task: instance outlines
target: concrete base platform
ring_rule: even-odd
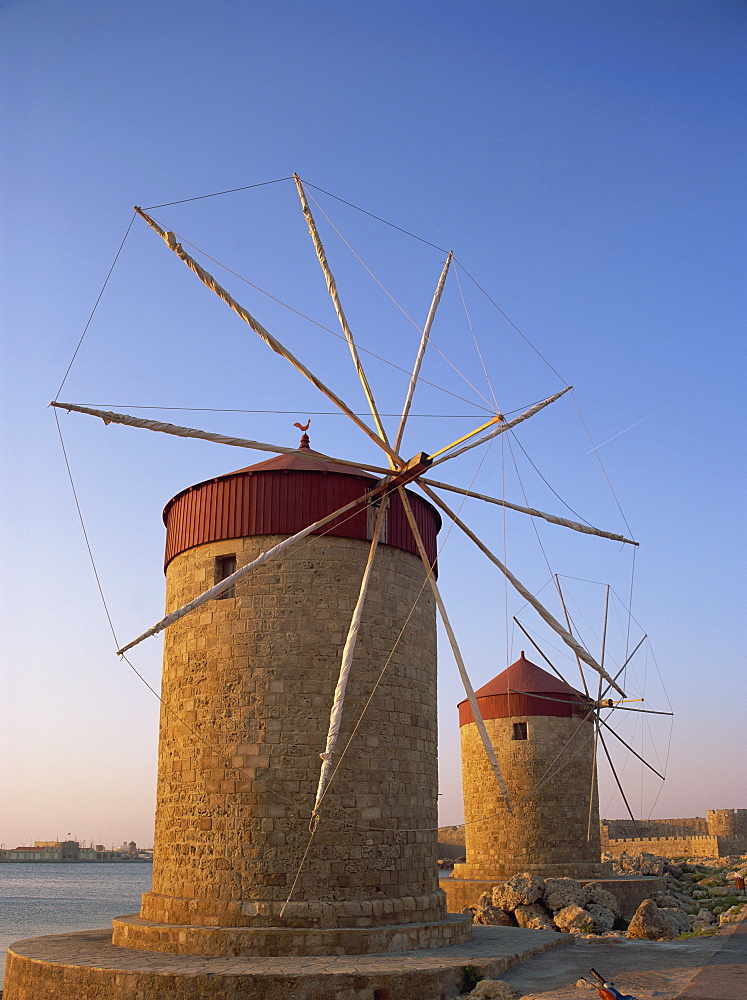
[[[271,958],[184,956],[119,948],[111,943],[111,929],[71,933],[23,940],[9,946],[3,1000],[233,1000],[375,1000],[451,1000],[465,986],[465,966],[472,966],[479,978],[497,978],[510,967],[548,949],[574,945],[573,935],[500,927],[475,927],[471,942],[450,947],[374,955]]]
[[[598,882],[601,886],[614,894],[618,901],[623,917],[630,919],[642,901],[657,892],[665,892],[666,878],[657,876],[634,876],[630,877],[614,877],[578,880],[584,883],[590,881]],[[466,907],[476,905],[479,896],[504,880],[500,878],[486,879],[462,879],[450,877],[440,877],[439,886],[446,892],[448,913],[461,913]]]

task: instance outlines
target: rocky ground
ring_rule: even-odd
[[[510,970],[500,981],[474,982],[472,990],[461,995],[462,1000],[521,1000],[597,997],[589,971],[592,965],[613,980],[622,992],[631,993],[639,1000],[676,996],[719,948],[718,932],[747,917],[747,897],[735,889],[735,876],[747,876],[747,856],[716,859],[685,859],[674,861],[646,854],[610,859],[617,874],[665,876],[666,890],[643,902],[629,923],[621,918],[614,896],[596,883],[584,885],[571,879],[543,879],[521,873],[485,892],[471,909],[475,923],[551,929],[575,935],[576,947],[548,953]]]

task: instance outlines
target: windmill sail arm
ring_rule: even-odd
[[[226,290],[218,283],[216,279],[185,251],[172,232],[165,231],[149,216],[141,209],[135,206],[135,211],[144,218],[150,227],[154,229],[167,245],[196,275],[202,282],[207,287],[226,303],[273,351],[286,359],[349,417],[399,465],[398,457],[388,444],[374,431],[358,417],[350,407],[315,375],[283,345]]]
[[[485,435],[457,450],[442,456],[433,462],[434,466],[458,456],[473,448],[478,446],[511,429],[534,415],[569,392],[574,387],[568,386],[557,393],[537,403],[512,420],[502,423],[495,429]]]
[[[260,451],[282,454],[308,456],[308,451],[246,439],[134,416],[113,411],[102,410],[78,404],[52,401],[49,405],[57,408],[99,417],[107,424],[114,423],[151,430],[176,436],[210,441],[214,443]],[[325,461],[358,471],[366,469],[386,476],[390,470],[381,467],[365,465],[361,463],[332,457],[316,451],[315,456]]]
[[[335,280],[328,262],[323,244],[320,237],[301,181],[297,174],[293,174],[298,191],[302,208],[322,271],[342,330],[348,344],[355,367],[380,437],[388,444],[388,439],[383,425],[355,343],[354,339],[341,303]]]
[[[421,478],[422,482],[432,487],[445,490],[488,502],[519,512],[524,513],[573,530],[606,538],[616,541],[637,546],[640,543],[618,534],[577,522],[533,508],[519,505],[511,502],[457,487],[427,478]]]
[[[117,655],[121,655],[142,641],[153,636],[211,600],[217,598],[241,579],[267,562],[276,558],[287,549],[318,529],[339,516],[371,499],[376,491],[372,490],[305,528],[262,553],[258,557],[188,603],[168,614],[157,623],[129,643],[117,650]]]
[[[395,450],[399,450],[406,424],[428,341],[430,333],[443,290],[451,262],[454,254],[449,252],[438,281],[429,312],[423,329],[420,343],[410,380],[395,442]]]
[[[386,510],[386,503],[380,503],[367,561],[362,578],[358,597],[351,620],[342,654],[340,670],[333,700],[325,748],[321,755],[322,763],[310,826],[313,833],[319,821],[319,809],[327,787],[331,778],[334,751],[339,737],[347,685],[351,669],[359,631],[362,614],[370,582],[374,559],[384,521]]]
[[[513,812],[513,807],[508,794],[508,790],[486,727],[455,635],[433,574],[433,568],[428,559],[425,547],[406,492],[402,486],[398,488],[401,500],[433,593],[434,598],[447,634],[479,735],[498,785],[505,800],[508,813]]]
[[[554,617],[528,589],[522,584],[508,568],[466,525],[433,490],[419,480],[421,487],[437,506],[441,508],[501,571],[514,588],[537,612],[543,619],[573,651],[576,655],[599,674],[625,698],[624,692],[609,675],[579,643],[572,634],[557,621]]]

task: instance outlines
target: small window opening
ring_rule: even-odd
[[[236,554],[218,557],[215,562],[215,582],[216,584],[230,576],[237,570],[236,559]],[[219,595],[219,599],[226,598],[235,598],[235,588],[233,586]]]
[[[513,723],[513,731],[512,740],[527,740],[528,737],[527,732],[527,723],[525,722]]]
[[[391,1000],[391,993],[387,988],[374,989],[374,1000]]]

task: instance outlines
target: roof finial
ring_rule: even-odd
[[[300,440],[299,449],[303,449],[310,450],[310,443],[308,435],[306,432],[310,426],[311,420],[310,417],[305,426],[298,422],[294,423],[294,426],[300,429],[303,433]]]

